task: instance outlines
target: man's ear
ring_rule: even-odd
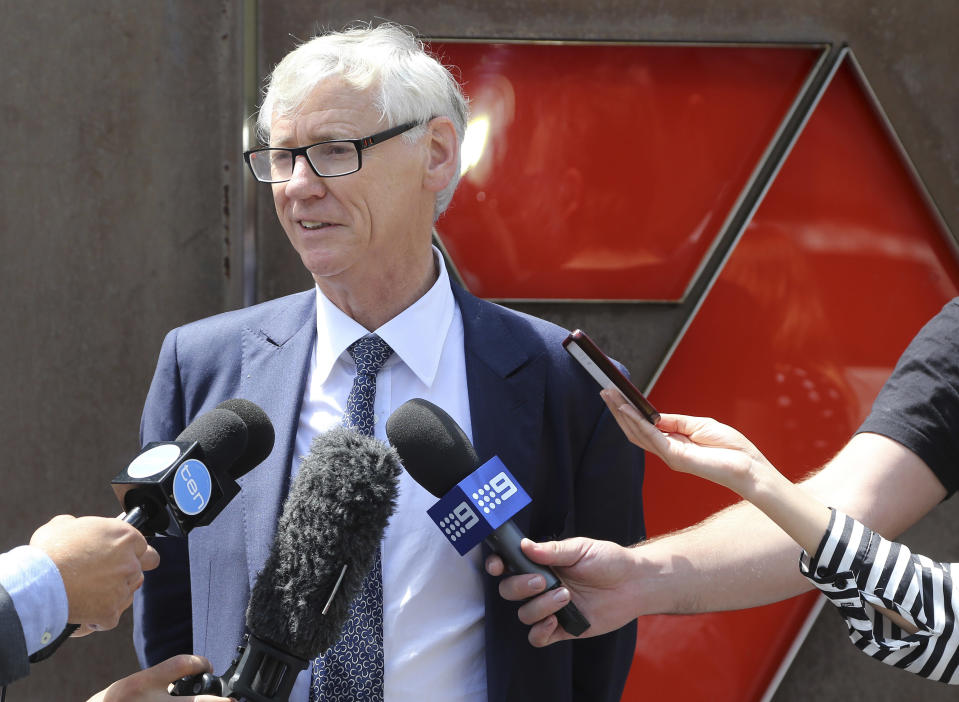
[[[448,117],[436,117],[427,124],[427,165],[424,174],[424,187],[429,191],[437,193],[443,190],[456,175],[459,147],[454,125]]]

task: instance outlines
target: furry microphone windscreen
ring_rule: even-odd
[[[303,460],[285,504],[271,552],[254,585],[246,616],[247,626],[254,635],[306,661],[322,653],[339,639],[351,604],[372,564],[384,531],[395,505],[401,468],[397,453],[382,441],[339,426],[316,437],[307,456]],[[322,613],[345,564],[349,568],[326,614]]]

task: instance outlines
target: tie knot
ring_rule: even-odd
[[[378,372],[393,353],[392,348],[376,334],[370,334],[358,340],[349,346],[348,350],[356,365],[358,373],[369,373],[374,374]]]

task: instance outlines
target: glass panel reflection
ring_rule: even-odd
[[[500,299],[544,299],[673,300],[681,297],[818,56],[817,48],[586,44],[432,43],[431,48],[456,68],[471,102],[472,116],[463,150],[463,179],[449,212],[437,223],[440,236],[469,289],[479,296]]]

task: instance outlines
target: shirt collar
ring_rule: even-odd
[[[437,373],[445,340],[453,318],[455,303],[443,257],[434,245],[433,254],[439,270],[437,280],[427,292],[406,309],[374,331],[393,349],[395,355],[427,386],[431,386]],[[317,330],[315,377],[322,381],[327,378],[335,363],[351,344],[370,332],[331,303],[317,286],[316,290]],[[424,335],[424,330],[432,331]]]

